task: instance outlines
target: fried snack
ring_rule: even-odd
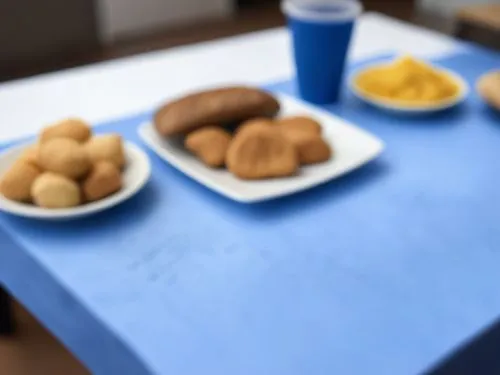
[[[80,119],[74,118],[68,118],[43,129],[40,135],[40,142],[43,143],[56,138],[69,138],[74,140],[79,143],[83,143],[87,141],[91,136],[92,132],[90,125],[84,121]]]
[[[491,72],[484,75],[480,78],[477,84],[477,90],[480,95],[488,104],[497,109],[500,110],[500,71],[494,71],[496,72]]]
[[[287,129],[282,131],[286,138],[296,147],[301,165],[307,165],[320,163],[328,161],[332,156],[332,150],[328,143],[319,135],[310,133],[306,131],[293,129]]]
[[[78,179],[84,176],[89,171],[91,164],[84,147],[74,140],[67,138],[55,138],[40,145],[38,153],[38,163],[43,170],[60,174],[73,179]]]
[[[19,160],[22,160],[40,169],[41,169],[38,160],[39,144],[34,144],[36,145],[29,146],[21,155]]]
[[[102,161],[95,163],[90,173],[82,184],[83,193],[86,201],[90,202],[102,199],[118,191],[122,188],[122,177],[120,171],[115,164],[109,161]]]
[[[197,129],[215,124],[223,126],[241,122],[249,119],[259,117],[272,118],[279,112],[280,104],[274,97],[266,92],[256,89],[244,87],[229,87],[192,94],[167,104],[160,108],[154,117],[155,127],[160,134],[166,137],[175,135],[186,134]]]
[[[123,142],[121,136],[117,134],[106,134],[92,137],[84,146],[91,162],[96,163],[100,161],[109,161],[114,163],[117,168],[122,169],[124,166],[126,161]]]
[[[257,127],[245,131],[238,134],[231,143],[227,154],[226,161],[227,166],[230,171],[239,178],[253,180],[289,176],[295,174],[299,166],[299,162],[296,150],[292,143],[277,129],[270,127]]]
[[[34,182],[32,186],[31,193],[34,203],[40,207],[53,209],[60,208],[68,208],[78,206],[80,203],[80,197],[81,193],[77,183],[66,177],[52,172],[45,172],[38,177]]]
[[[237,135],[250,129],[265,127],[269,127],[273,125],[274,121],[270,119],[266,118],[256,118],[247,121],[241,124],[236,130],[235,135]]]
[[[22,160],[19,160],[7,171],[0,181],[0,193],[8,199],[20,202],[29,202],[31,199],[31,188],[35,180],[40,174],[39,169],[33,165]]]
[[[215,168],[224,166],[227,151],[232,138],[230,134],[220,127],[210,126],[194,131],[187,136],[185,140],[185,147],[190,151],[201,159],[207,166]]]
[[[417,104],[438,102],[447,99],[451,98],[459,92],[459,88],[457,84],[447,73],[424,62],[405,55],[391,63],[367,69],[356,77],[355,85],[366,94],[375,98],[381,98],[396,101],[413,102]]]
[[[309,117],[303,116],[297,116],[295,117],[289,117],[278,120],[276,124],[281,127],[285,130],[289,130],[293,131],[296,130],[306,132],[315,135],[321,135],[322,131],[322,128],[319,122]]]

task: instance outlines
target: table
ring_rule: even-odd
[[[59,258],[51,266],[65,267],[74,261],[74,269],[64,269],[65,277],[43,274],[37,262],[45,262],[46,258],[33,259],[22,253],[17,260],[26,267],[20,271],[37,279],[38,285],[19,285],[24,281],[17,278],[16,286],[8,276],[16,265],[0,261],[0,279],[9,291],[24,290],[24,295],[15,295],[96,374],[163,374],[170,370],[180,374],[196,369],[201,372],[225,369],[222,373],[245,373],[240,366],[243,362],[249,372],[253,366],[251,352],[246,358],[236,347],[233,354],[241,356],[221,364],[220,358],[229,343],[219,341],[230,338],[233,321],[232,316],[214,315],[214,327],[200,326],[191,354],[180,351],[190,343],[183,341],[183,334],[196,320],[175,310],[175,303],[168,312],[169,316],[158,326],[141,316],[143,310],[129,298],[144,294],[161,295],[162,291],[151,285],[152,290],[121,290],[122,280],[99,279],[100,272],[113,272],[113,264],[99,264],[99,255],[86,250],[81,241],[77,241],[70,252],[62,252],[57,238],[50,238],[51,243]],[[285,30],[277,29],[199,45],[158,52],[4,84],[0,86],[0,124],[17,124],[2,129],[0,141],[8,141],[37,131],[43,124],[67,115],[77,114],[93,122],[101,122],[148,110],[167,98],[189,89],[234,82],[262,84],[292,76],[288,37]],[[367,14],[363,18],[357,31],[351,57],[355,60],[378,53],[403,51],[426,57],[445,56],[462,48],[450,38],[395,21],[377,14]],[[268,348],[266,373],[279,373],[292,357],[283,357],[284,353],[294,352],[299,357],[303,354],[290,343],[276,341],[276,336],[269,342],[250,342],[250,347],[263,356],[262,347]],[[95,273],[86,276],[89,283],[106,282],[102,295],[70,295],[72,273],[79,274],[78,261],[91,257],[96,263]],[[398,361],[399,371],[425,371],[448,353],[436,348],[414,347],[411,351],[419,350],[419,362],[412,356],[411,365],[405,366],[404,358]],[[391,370],[391,352],[368,353],[358,361],[376,364],[382,369]],[[124,307],[119,323],[110,322],[107,313],[113,300],[120,301]],[[51,228],[42,226],[30,230],[26,242],[42,240],[53,232]],[[220,231],[206,234],[206,241],[220,244],[229,255],[233,253],[232,243],[221,243]],[[306,368],[296,367],[290,361],[287,373],[319,373]],[[283,329],[282,334],[286,338],[286,323],[277,319],[269,329]],[[179,247],[187,239],[174,236],[168,239],[173,247]],[[217,312],[216,306],[210,307],[207,296],[199,295],[209,305],[205,306],[212,315]],[[153,347],[147,340],[135,341],[137,336],[155,338]],[[67,236],[82,236],[75,228],[68,228]],[[8,249],[13,240],[5,236],[0,241]],[[164,333],[175,335],[176,343],[160,336]],[[259,56],[272,56],[265,65],[260,63]],[[106,238],[107,246],[117,246],[114,238]],[[148,208],[137,206],[135,211],[138,216]],[[226,230],[234,229],[232,222],[223,222]],[[179,356],[165,356],[167,348]],[[265,260],[269,253],[261,250],[260,256]],[[277,350],[280,345],[288,344],[286,351]],[[157,257],[157,252],[149,252],[146,257]],[[50,295],[43,294],[45,290],[58,291]],[[222,329],[224,334],[218,339],[217,329]],[[179,253],[168,261],[175,264]],[[304,338],[308,333],[296,327]],[[279,246],[281,239],[275,239],[274,246]],[[323,368],[323,373],[331,373],[332,369]],[[23,222],[15,222],[16,226],[24,227]],[[317,353],[326,359],[328,353]],[[204,369],[197,367],[198,363],[206,365]],[[447,351],[457,349],[451,344]],[[85,222],[80,229],[92,224]],[[78,322],[85,322],[85,327],[79,326]],[[306,325],[315,327],[309,320]],[[346,345],[344,353],[350,354]],[[59,312],[56,320],[54,310]]]

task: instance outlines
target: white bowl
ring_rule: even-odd
[[[61,209],[51,209],[43,208],[33,205],[16,202],[8,199],[0,194],[0,210],[17,216],[38,219],[57,221],[58,220],[67,220],[79,218],[100,212],[115,206],[127,200],[137,193],[147,182],[151,173],[151,167],[149,159],[145,152],[132,143],[126,142],[125,149],[127,164],[123,174],[123,186],[120,191],[108,197],[96,202],[88,203],[78,207]],[[0,155],[0,179],[12,165],[21,155],[25,149],[31,145],[24,144],[20,146],[16,146],[7,150]]]
[[[396,101],[384,98],[375,97],[366,93],[358,87],[355,82],[358,76],[367,70],[373,69],[386,64],[382,63],[358,70],[351,75],[349,81],[349,88],[358,99],[375,107],[385,111],[404,114],[423,114],[437,112],[452,108],[463,102],[468,96],[470,92],[470,86],[461,76],[450,70],[442,67],[436,67],[442,72],[455,82],[459,88],[459,92],[451,98],[431,103],[416,104],[415,102],[407,101]]]

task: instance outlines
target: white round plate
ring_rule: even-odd
[[[390,112],[404,114],[424,114],[442,111],[456,106],[464,101],[470,93],[470,87],[466,81],[461,76],[450,70],[440,67],[436,67],[443,72],[457,84],[459,88],[459,92],[454,97],[433,103],[426,103],[421,105],[417,105],[413,102],[396,101],[382,98],[375,98],[367,94],[355,84],[357,77],[363,72],[369,69],[377,68],[380,64],[378,64],[359,70],[350,76],[349,83],[349,88],[357,98],[379,109]]]
[[[148,182],[151,172],[151,166],[147,154],[134,144],[126,142],[125,149],[127,164],[123,174],[123,186],[120,191],[106,198],[99,201],[86,204],[78,207],[61,209],[48,209],[39,207],[32,205],[20,203],[10,200],[0,194],[0,210],[18,216],[53,221],[69,220],[79,218],[100,212],[115,206],[127,200],[137,193]],[[20,156],[23,151],[33,143],[13,147],[0,154],[0,179],[12,165]]]

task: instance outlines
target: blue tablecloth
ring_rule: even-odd
[[[379,160],[341,179],[291,197],[252,206],[235,203],[212,193],[150,154],[154,171],[152,180],[138,196],[105,214],[69,223],[42,223],[0,215],[0,280],[96,374],[344,374],[415,374],[426,370],[499,317],[500,217],[500,116],[487,109],[473,92],[468,101],[458,109],[429,117],[392,117],[362,104],[347,94],[342,104],[326,108],[376,134],[387,143],[387,151]],[[500,66],[500,55],[473,48],[437,62],[461,73],[472,84],[484,71]],[[139,143],[135,128],[151,114],[144,114],[107,123],[99,131],[119,131],[128,139]],[[270,89],[295,94],[293,81],[273,84]]]

